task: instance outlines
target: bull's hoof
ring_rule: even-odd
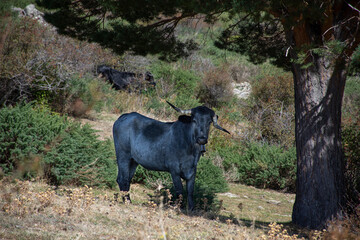
[[[130,194],[125,194],[127,195],[123,195],[122,198],[123,203],[127,204],[130,203],[131,203]]]

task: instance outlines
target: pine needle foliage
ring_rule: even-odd
[[[79,123],[73,124],[60,136],[61,141],[44,156],[44,162],[46,163],[48,171],[46,173],[51,182],[56,185],[65,184],[100,186],[114,187],[116,184],[116,166],[114,152],[112,145],[110,141],[102,141],[98,140],[94,130],[88,125],[81,127]]]
[[[262,188],[269,188],[277,190],[285,190],[291,192],[295,191],[296,161],[296,152],[294,147],[287,150],[278,146],[265,143],[255,142],[250,142],[243,145],[233,145],[226,148],[221,148],[217,149],[218,153],[224,160],[223,164],[225,172],[235,168],[237,172],[236,181],[249,185]]]
[[[20,104],[13,107],[5,107],[0,110],[0,167],[5,174],[17,173],[19,177],[43,177],[55,185],[66,184],[113,187],[116,183],[116,165],[113,147],[110,141],[100,141],[95,134],[95,130],[91,129],[89,125],[82,126],[78,123],[72,122],[65,117],[52,113],[46,108],[35,107],[33,102],[29,104]]]
[[[29,157],[30,154],[39,154],[44,152],[46,145],[50,143],[53,139],[67,128],[69,124],[64,117],[50,113],[48,109],[35,108],[33,103],[28,104],[20,104],[13,107],[5,107],[0,109],[0,166],[6,174],[18,168],[19,162]]]

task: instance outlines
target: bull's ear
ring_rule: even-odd
[[[186,115],[181,115],[178,117],[178,121],[185,123],[191,123],[192,118],[190,116]]]

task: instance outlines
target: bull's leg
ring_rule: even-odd
[[[131,164],[124,162],[122,162],[122,163],[118,165],[118,171],[117,182],[119,186],[121,192],[122,191],[129,191],[130,186],[129,177],[129,165]]]
[[[171,173],[172,178],[176,194],[176,198],[177,198],[181,195],[183,195],[183,187],[180,175],[175,173]]]
[[[132,158],[131,161],[130,165],[129,178],[129,185],[135,173],[136,169],[138,165],[137,161],[136,163]]]
[[[194,203],[193,198],[195,182],[195,174],[194,174],[188,179],[186,179],[186,183],[187,193],[188,210],[191,211],[194,209]]]
[[[118,171],[117,182],[119,186],[121,192],[126,192],[126,195],[122,196],[124,202],[126,200],[130,201],[130,197],[128,193],[127,192],[129,191],[130,187],[130,183],[131,179],[130,178],[130,173],[132,172],[131,165],[131,161],[132,163],[131,157],[124,153],[120,153],[116,152],[117,157]],[[135,168],[136,170],[136,165]]]
[[[128,188],[130,188],[130,184],[133,177],[135,173],[136,169],[138,165],[138,163],[136,163],[132,158],[131,160],[129,170],[128,186]],[[131,202],[130,196],[128,193],[125,197],[127,198],[122,201],[129,201]]]

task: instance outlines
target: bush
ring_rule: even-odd
[[[167,186],[165,187],[171,188],[172,184],[172,181],[170,173],[166,172],[153,171],[145,169],[145,168],[140,165],[137,168],[133,178],[132,179],[132,183],[138,183],[145,184],[147,187],[156,188],[160,185]]]
[[[172,98],[173,104],[180,108],[186,109],[191,108],[199,104],[198,100],[196,99],[195,92],[196,87],[200,79],[194,72],[188,71],[180,69],[176,69],[169,64],[165,64],[160,62],[155,64],[151,67],[151,71],[157,81],[157,86],[159,97],[162,98],[168,99]]]
[[[57,136],[68,128],[69,124],[64,117],[52,114],[46,109],[34,108],[33,104],[21,104],[14,107],[7,107],[0,109],[0,166],[5,173],[10,173],[16,169],[32,155],[42,154],[45,150],[45,146],[49,144]]]
[[[200,102],[204,103],[211,107],[218,107],[222,105],[231,100],[233,94],[232,90],[231,77],[226,68],[224,66],[219,68],[214,68],[207,72],[205,74],[201,82],[198,87],[198,91],[197,96]]]
[[[285,105],[292,105],[294,102],[294,94],[293,79],[291,73],[277,73],[274,75],[259,75],[257,79],[253,82],[252,87],[252,95],[257,103],[259,102],[268,103],[274,102],[278,101],[283,103]]]
[[[342,136],[343,146],[346,164],[346,175],[349,182],[349,186],[350,190],[349,194],[351,195],[354,193],[354,189],[356,190],[358,195],[360,192],[360,121],[357,123],[353,123],[348,125],[344,125],[341,132]],[[360,199],[355,199],[358,201]]]
[[[58,138],[56,145],[44,157],[44,161],[46,165],[46,176],[50,181],[52,183],[57,185],[66,184],[113,187],[117,184],[115,183],[117,170],[114,151],[111,140],[103,142],[97,139],[95,134],[95,130],[91,129],[89,125],[80,126],[80,124],[73,124]]]
[[[208,194],[220,193],[221,192],[226,192],[228,189],[227,183],[224,177],[220,168],[214,165],[210,158],[208,157],[202,157],[199,161],[197,170],[196,181],[196,185],[199,189],[203,189],[204,192]]]
[[[111,187],[115,185],[116,173],[116,168],[115,157],[113,147],[111,141],[103,142],[98,139],[93,130],[87,125],[83,127],[76,123],[70,122],[64,117],[52,113],[46,109],[40,109],[33,106],[33,104],[26,104],[13,107],[5,107],[0,110],[0,166],[5,174],[18,172],[19,177],[35,177],[37,173],[42,177],[47,178],[50,182],[58,185],[68,183],[81,185],[85,184],[89,186],[106,186]]]
[[[245,184],[263,188],[269,188],[277,190],[286,190],[292,192],[295,190],[296,162],[296,152],[294,147],[287,150],[277,146],[264,143],[250,142],[243,146],[234,144],[224,148],[217,149],[218,154],[224,159],[223,164],[225,172],[233,169],[231,168],[236,168],[237,172],[237,181]]]
[[[342,121],[346,124],[350,124],[355,123],[360,120],[360,78],[358,77],[348,77],[345,88],[344,92],[344,96],[342,110]]]
[[[214,165],[211,160],[207,157],[201,157],[198,163],[197,172],[195,183],[194,198],[195,206],[200,209],[202,209],[204,204],[207,204],[209,208],[213,207],[217,204],[215,193],[228,191],[228,187],[225,179],[220,168]],[[160,183],[167,188],[171,188],[173,196],[175,192],[170,174],[166,172],[149,171],[140,166],[139,165],[131,182],[143,183],[154,188],[158,187]],[[204,203],[204,198],[208,199],[206,203]],[[184,183],[184,190],[186,193],[186,188]]]
[[[71,114],[77,117],[80,117],[87,114],[91,110],[95,110],[98,112],[105,109],[112,111],[118,106],[117,101],[118,95],[116,90],[112,89],[111,84],[88,75],[80,77],[81,76],[74,76],[70,79],[68,83],[68,87],[64,89],[61,100],[64,108],[63,112]]]
[[[351,62],[349,68],[349,75],[354,76],[359,76],[360,70],[360,46],[358,46],[353,54],[352,53]]]
[[[95,78],[92,75],[78,76],[73,75],[68,83],[68,87],[62,91],[62,93],[56,101],[61,105],[62,104],[63,108],[60,112],[70,114],[76,117],[84,117],[88,116],[91,110],[95,110],[97,112],[106,111],[108,112],[119,113],[131,111],[137,111],[141,112],[145,109],[149,111],[154,110],[158,113],[169,105],[160,101],[160,99],[155,96],[153,91],[148,91],[142,94],[130,93],[123,91],[116,91],[109,82],[101,79]]]
[[[259,134],[259,138],[273,144],[278,144],[289,148],[294,146],[295,138],[294,96],[293,91],[293,80],[290,74],[279,72],[268,74],[260,74],[258,78],[253,82],[252,88],[251,99],[243,109],[243,114],[249,121]]]
[[[19,19],[8,17],[4,21],[0,21],[2,33],[2,41],[0,44],[2,51],[0,51],[0,78],[2,82],[0,89],[0,104],[9,103],[13,103],[22,99],[30,98],[33,96],[29,93],[32,88],[36,88],[39,84],[35,84],[35,80],[41,76],[33,76],[35,75],[31,70],[31,68],[34,64],[34,59],[36,58],[37,52],[42,44],[42,38],[44,34],[44,28],[39,25],[36,20],[26,19]]]
[[[327,223],[327,229],[322,232],[323,233],[320,239],[358,239],[360,235],[360,205],[358,205],[353,207],[353,212],[350,214],[333,219]]]
[[[360,79],[357,77],[349,77],[346,84],[344,94],[343,104],[342,109],[342,131],[341,133],[346,166],[346,172],[345,172],[348,182],[347,191],[349,199],[355,202],[359,203],[360,185]]]
[[[73,74],[78,74],[83,75],[92,71],[98,62],[116,62],[114,54],[102,49],[99,45],[79,41],[63,36],[59,35],[54,31],[38,23],[37,20],[29,18],[18,18],[6,17],[0,20],[0,35],[2,35],[0,46],[1,49],[0,54],[0,79],[3,83],[0,87],[0,104],[13,104],[17,102],[21,99],[32,100],[46,100],[47,104],[58,111],[59,104],[58,97],[62,91],[68,87],[68,82]],[[58,104],[53,105],[53,101]],[[37,98],[41,96],[42,99]]]

